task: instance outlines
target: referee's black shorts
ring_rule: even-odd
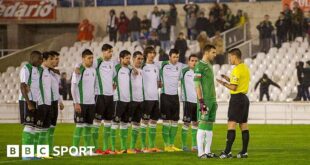
[[[228,116],[228,121],[233,121],[237,123],[247,123],[248,119],[249,107],[249,100],[247,96],[244,94],[241,93],[237,94],[231,94],[230,103],[229,101]]]

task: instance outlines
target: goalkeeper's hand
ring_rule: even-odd
[[[207,114],[208,112],[207,106],[206,105],[203,100],[204,99],[199,99],[200,109],[201,113],[203,114]]]

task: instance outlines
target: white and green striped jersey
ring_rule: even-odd
[[[96,95],[100,95],[113,96],[114,91],[113,88],[113,81],[115,65],[115,62],[111,60],[107,61],[103,60],[102,58],[98,58],[95,62],[94,60],[93,66],[96,70],[97,80],[96,78],[97,83],[95,91]]]
[[[52,76],[50,72],[49,68],[46,67],[42,65],[43,66],[39,67],[40,78],[39,81],[39,86],[40,90],[38,100],[38,105],[51,105],[52,99]]]
[[[131,90],[131,86],[130,75],[131,71],[128,67],[124,67],[120,65],[122,64],[117,64],[115,67],[115,74],[114,81],[116,85],[116,88],[114,96],[114,100],[116,101],[129,102],[133,99],[130,98],[132,97]]]
[[[38,101],[39,93],[39,79],[40,77],[39,72],[37,67],[31,65],[31,64],[27,64],[21,68],[20,75],[20,83],[26,83],[30,88],[30,90],[28,94],[28,98],[32,101],[36,102]],[[19,93],[19,100],[25,100],[23,96],[22,95],[21,90]]]
[[[60,79],[60,75],[57,74],[52,71],[50,71],[52,78],[51,76],[52,80],[52,94],[51,98],[52,96],[52,101],[58,101],[60,99],[59,88]]]
[[[197,95],[196,93],[194,80],[195,76],[194,70],[189,68],[190,67],[186,67],[182,69],[181,77],[182,93],[182,101],[190,102],[193,103],[197,103]]]
[[[73,73],[72,78],[71,85],[71,89],[73,100],[74,103],[91,105],[89,104],[95,104],[95,96],[96,76],[96,69],[92,68],[94,67],[89,68],[85,68],[82,64],[79,68],[80,70],[80,74]]]
[[[160,69],[160,76],[162,84],[161,93],[167,94],[170,95],[177,95],[178,93],[178,89],[180,77],[183,66],[183,64],[178,62],[178,63],[174,65],[169,62],[170,61],[162,61],[159,63]]]
[[[132,101],[139,102],[140,102],[144,101],[143,90],[143,83],[142,70],[140,68],[136,68],[136,69],[138,73],[136,76],[132,70],[131,75],[131,85],[132,97]]]
[[[159,99],[158,90],[158,81],[160,81],[159,74],[159,69],[157,65],[155,64],[144,64],[144,67],[143,65],[142,69],[143,84],[144,98],[145,100],[154,101]]]

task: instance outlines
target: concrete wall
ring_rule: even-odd
[[[82,19],[88,18],[96,27],[95,35],[98,37],[102,37],[106,35],[106,30],[107,18],[109,15],[109,10],[113,8],[116,10],[117,16],[122,10],[126,13],[128,17],[132,17],[131,16],[132,11],[137,10],[140,17],[147,14],[148,12],[153,10],[153,5],[146,6],[127,6],[103,7],[65,8],[57,8],[57,18],[54,20],[45,20],[41,21],[35,20],[1,21],[0,25],[1,24],[6,24],[8,27],[8,47],[11,48],[20,48],[26,45],[24,44],[27,43],[35,44],[33,43],[42,40],[34,40],[34,41],[30,38],[23,38],[23,34],[28,34],[29,30],[22,25],[37,24],[70,24],[72,23],[77,25]],[[272,22],[276,20],[281,10],[281,1],[277,1],[273,2],[253,2],[255,3],[243,2],[227,3],[235,14],[239,8],[240,9],[244,10],[248,15],[250,23],[250,31],[253,37],[257,37],[258,33],[256,29],[256,25],[261,21],[262,21],[265,14],[270,14]],[[184,26],[185,13],[183,10],[183,4],[179,4],[181,5],[177,5],[179,15],[178,16],[178,24],[177,31],[180,30],[185,31]],[[59,33],[60,29],[56,28],[52,28],[44,27],[42,32],[44,32],[44,29],[49,29],[46,32],[48,37],[56,36]],[[206,11],[208,13],[211,7],[212,3],[206,3],[204,4],[199,4],[202,10]],[[39,31],[34,31],[30,33],[34,38],[39,38],[43,36],[42,33],[36,33]],[[167,5],[159,5],[158,7],[161,9],[168,10],[169,6]],[[72,29],[73,33],[76,33],[76,29]],[[62,30],[66,31],[65,29]]]

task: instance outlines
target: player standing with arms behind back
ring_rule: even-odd
[[[221,76],[230,83],[225,82],[217,79],[217,82],[230,90],[231,96],[229,104],[228,113],[228,125],[227,123],[228,128],[227,132],[226,149],[221,153],[220,158],[223,159],[232,157],[231,150],[236,134],[235,136],[236,123],[239,123],[239,126],[242,131],[242,137],[243,147],[241,152],[237,156],[237,158],[248,158],[247,150],[249,141],[249,133],[247,121],[248,121],[249,105],[249,100],[246,95],[248,91],[250,79],[250,73],[249,69],[246,64],[242,63],[242,55],[240,49],[233,49],[228,52],[230,63],[235,66],[231,73],[230,78],[224,75]]]
[[[202,60],[196,64],[194,71],[195,71],[195,83],[197,95],[197,99],[199,100],[198,106],[199,112],[199,122],[197,136],[198,157],[203,159],[208,158],[213,158],[217,156],[211,152],[211,148],[213,133],[213,123],[215,122],[217,107],[215,88],[213,68],[211,63],[216,56],[216,50],[215,46],[211,45],[206,45],[204,48]],[[205,147],[203,146],[205,142]]]

